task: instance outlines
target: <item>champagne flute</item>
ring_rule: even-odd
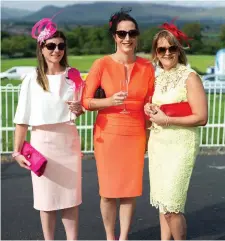
[[[81,98],[82,90],[82,88],[80,88],[78,89],[73,92],[72,99],[69,101],[72,103],[80,102]],[[73,114],[70,110],[70,124],[74,124],[74,120],[72,118],[72,114]]]
[[[154,108],[158,105],[152,103],[152,100],[153,96],[151,95],[150,97],[149,95],[148,102],[149,103],[151,107],[151,111],[153,111],[153,114],[157,114],[157,110]]]
[[[121,90],[123,93],[124,94],[127,96],[128,96],[128,83],[127,79],[122,79],[120,83]],[[126,110],[126,106],[124,102],[124,109],[119,113],[126,114],[130,113],[130,112]]]

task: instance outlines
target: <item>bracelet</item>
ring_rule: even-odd
[[[14,158],[18,156],[22,154],[19,152],[13,152],[12,155],[13,159]]]
[[[166,115],[166,127],[170,126],[169,121],[170,117],[169,119],[169,116]]]

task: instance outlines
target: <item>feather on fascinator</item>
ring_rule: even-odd
[[[189,37],[185,34],[185,33],[178,29],[176,25],[174,25],[174,23],[177,18],[175,18],[170,22],[172,23],[165,23],[158,27],[161,28],[170,32],[174,35],[181,44],[184,42],[186,43],[188,47],[186,48],[190,48],[190,46],[188,42],[188,41],[194,39]]]
[[[31,33],[32,38],[37,39],[37,42],[41,45],[44,41],[52,36],[57,30],[57,25],[51,20],[60,12],[58,12],[51,18],[44,18],[37,22],[33,27]],[[36,34],[37,31],[37,36]]]

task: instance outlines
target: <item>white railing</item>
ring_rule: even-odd
[[[208,99],[209,119],[207,125],[203,127],[200,127],[201,145],[203,147],[216,147],[225,146],[225,83],[218,83],[208,82],[204,83],[204,87],[207,93]],[[16,108],[20,86],[13,86],[11,83],[5,86],[1,86],[0,96],[1,100],[1,134],[0,149],[1,153],[8,153],[12,152],[14,138],[13,134],[15,127],[13,120]],[[93,125],[96,116],[96,112],[87,112],[77,120],[77,127],[79,131],[82,148],[83,153],[93,153]],[[28,140],[30,134],[28,131]]]

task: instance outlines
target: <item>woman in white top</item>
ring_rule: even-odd
[[[31,145],[47,158],[48,162],[43,176],[39,177],[32,172],[32,178],[34,201],[34,208],[40,210],[40,214],[43,232],[45,240],[53,240],[54,238],[56,219],[56,210],[62,210],[62,219],[68,240],[76,240],[78,229],[78,205],[82,203],[81,192],[81,153],[80,142],[78,132],[74,122],[71,126],[71,120],[82,113],[82,108],[79,102],[71,102],[74,94],[74,87],[71,80],[67,78],[69,68],[67,62],[66,43],[66,39],[63,33],[59,31],[52,25],[46,25],[45,29],[38,34],[37,41],[37,57],[38,65],[37,70],[27,75],[23,81],[20,94],[19,101],[14,121],[16,123],[15,138],[15,142],[13,156],[21,167],[28,169],[30,164],[20,152],[27,133],[28,126],[32,126],[31,139]]]

